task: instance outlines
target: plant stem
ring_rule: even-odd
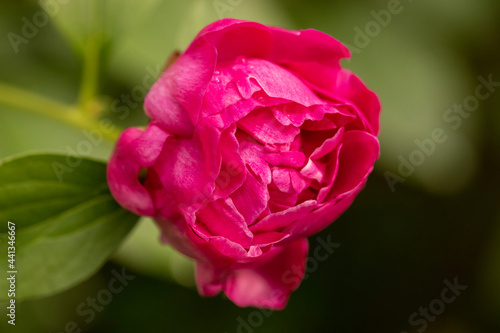
[[[100,42],[96,37],[87,39],[86,47],[84,49],[84,60],[81,86],[78,101],[81,111],[89,117],[98,117],[98,112],[101,110],[97,110],[92,107],[92,101],[94,101],[97,94],[98,85],[99,61],[99,54]]]
[[[25,91],[0,82],[0,103],[18,108],[27,109],[34,113],[51,116],[53,118],[57,118],[66,117],[63,115],[71,109],[71,106],[66,105],[40,95]]]
[[[99,14],[98,6],[99,4],[98,0],[89,0],[87,8],[87,32],[83,49],[83,69],[78,104],[82,113],[91,118],[98,118],[102,110],[95,103],[97,99],[101,54],[105,34],[103,30],[104,24],[104,19]]]
[[[4,84],[0,82],[0,103],[23,111],[37,114],[61,121],[86,130],[99,130],[99,120],[89,117],[77,108],[69,105],[63,104],[46,97]],[[115,128],[110,131],[101,131],[105,137],[113,141],[117,139],[121,131]]]

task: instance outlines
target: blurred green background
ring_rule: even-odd
[[[0,87],[11,86],[70,104],[82,99],[81,87],[89,68],[83,69],[86,57],[96,51],[100,62],[97,87],[87,87],[98,92],[99,97],[89,109],[104,109],[103,117],[111,117],[120,128],[147,124],[141,108],[143,93],[173,50],[185,48],[200,28],[221,17],[234,17],[292,29],[314,28],[326,32],[350,46],[353,57],[342,64],[354,71],[380,96],[383,108],[380,138],[381,156],[364,190],[346,213],[318,236],[342,244],[329,259],[308,270],[308,277],[293,294],[286,309],[278,312],[264,312],[251,308],[238,308],[223,297],[200,298],[193,286],[191,262],[158,242],[158,232],[151,220],[143,219],[110,262],[88,281],[63,293],[42,299],[25,301],[18,305],[16,327],[7,326],[5,314],[0,322],[1,332],[77,332],[71,321],[83,332],[367,332],[491,333],[500,332],[500,179],[500,91],[494,91],[471,112],[455,122],[446,121],[447,110],[470,100],[480,82],[478,76],[500,82],[500,3],[496,0],[400,0],[361,1],[237,0],[142,1],[122,0],[46,0],[41,2],[53,17],[45,23],[38,1],[0,1]],[[64,153],[84,138],[81,130],[0,102],[0,158],[27,151],[47,151]],[[121,272],[123,266],[135,278],[88,322],[75,311],[79,305],[106,288],[114,270]],[[416,323],[425,316],[417,313],[440,299],[446,281],[456,280],[468,288],[438,315]],[[407,160],[418,155],[424,158],[410,175],[399,179],[392,189],[387,180],[387,171],[397,176],[401,158]],[[448,138],[427,156],[416,152],[419,148],[415,142],[428,140],[436,128],[441,128]],[[112,148],[112,141],[105,141],[92,151],[92,157],[107,159]],[[11,32],[25,38],[13,48]],[[121,119],[122,112],[113,112],[113,106],[131,114]],[[312,237],[311,249],[318,245],[317,238]],[[26,22],[36,25],[30,30]]]

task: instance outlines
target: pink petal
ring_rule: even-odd
[[[310,156],[311,159],[319,159],[325,156],[334,150],[340,143],[343,138],[344,133],[344,129],[340,128],[334,136],[325,140],[318,148],[316,148]]]
[[[273,45],[272,52],[269,58],[272,62],[283,64],[292,64],[299,63],[309,65],[315,64],[324,68],[340,68],[339,62],[341,58],[346,58],[350,57],[350,52],[344,45],[332,37],[322,32],[311,29],[300,31],[291,31],[279,28],[270,28],[273,36]],[[321,71],[314,71],[314,73],[321,74]]]
[[[323,118],[317,121],[306,119],[301,127],[302,130],[319,131],[341,128],[345,126],[351,122],[356,119],[356,114],[355,110],[351,107],[347,105],[324,105],[320,106],[315,106],[308,108],[315,108],[321,110],[324,114]]]
[[[240,154],[243,160],[257,176],[259,180],[265,184],[271,183],[272,177],[270,168],[268,164],[264,159],[264,147],[260,144],[248,134],[240,130],[236,131],[236,136],[240,145]]]
[[[380,101],[375,93],[367,88],[363,82],[358,77],[348,70],[342,69],[323,73],[322,78],[326,81],[322,83],[308,83],[309,87],[321,95],[354,109],[357,119],[346,127],[350,130],[368,130],[372,135],[377,135],[379,131],[379,117],[381,109]]]
[[[199,126],[194,136],[190,139],[180,138],[170,138],[166,142],[162,152],[157,162],[154,167],[155,171],[160,177],[162,185],[166,192],[173,194],[178,204],[184,206],[189,206],[197,202],[201,202],[207,200],[213,193],[215,186],[215,179],[218,173],[220,163],[220,159],[217,154],[217,148],[220,139],[220,135],[216,128],[208,126]]]
[[[227,66],[218,67],[206,91],[200,116],[203,118],[212,115],[221,113],[231,106],[236,106],[236,114],[228,113],[222,116],[223,119],[233,119],[227,123],[233,123],[246,115],[258,105],[261,106],[261,103],[254,101],[249,108],[245,107],[247,103],[241,103],[250,99],[254,93],[263,90],[253,79],[245,89],[238,87],[237,82],[242,78],[236,77],[232,66]],[[239,110],[242,106],[245,110]]]
[[[155,209],[155,216],[161,216],[168,219],[177,219],[181,212],[179,205],[174,195],[164,189],[161,183],[161,179],[158,175],[153,167],[150,167],[147,173],[147,177],[143,184],[149,193],[153,201]]]
[[[290,234],[278,232],[270,231],[266,232],[258,233],[254,234],[253,243],[253,245],[256,245],[260,247],[263,247],[275,244],[280,242],[286,239],[290,236]]]
[[[290,167],[299,168],[303,166],[305,162],[305,156],[303,152],[297,151],[287,151],[289,152],[271,153],[266,153],[264,156],[265,159],[269,164],[277,166],[286,166]]]
[[[295,193],[299,193],[306,189],[310,184],[311,182],[303,177],[297,170],[293,169],[289,169],[290,179],[293,189]]]
[[[212,35],[216,36],[212,38],[215,38],[220,34],[220,31],[223,31],[229,27],[247,22],[248,21],[234,19],[230,18],[225,18],[216,21],[204,27],[198,34],[195,38],[196,41],[196,39],[205,37],[208,35]]]
[[[246,179],[242,186],[230,195],[233,202],[238,211],[244,216],[247,225],[253,224],[266,208],[269,200],[269,195],[266,184],[264,184],[256,179],[256,177],[248,171]]]
[[[281,67],[274,63],[261,59],[249,59],[244,62],[235,63],[232,67],[231,73],[233,76],[233,81],[236,82],[241,94],[244,96],[246,91],[254,91],[255,81],[260,86],[267,96],[300,104],[307,107],[312,105],[316,105],[324,103],[303,81],[291,72]]]
[[[140,169],[149,167],[153,165],[158,157],[169,134],[152,122],[144,132],[136,128],[131,128],[124,131],[118,139],[115,150],[109,162],[107,173],[107,178],[111,192],[116,200],[125,208],[139,215],[152,216],[155,214],[153,202],[149,193],[140,182],[138,178],[138,174]]]
[[[270,196],[269,204],[269,208],[272,213],[280,212],[281,211],[286,210],[296,205],[298,200],[299,194],[294,192],[290,193],[286,193],[279,190],[274,184],[269,184],[268,189]]]
[[[237,123],[238,127],[243,130],[262,143],[286,143],[293,142],[295,136],[300,133],[300,129],[293,126],[284,126],[275,119],[270,110],[266,108],[262,108],[253,111],[248,115]]]
[[[224,131],[221,136],[219,146],[219,152],[221,163],[219,167],[219,172],[215,181],[216,186],[213,193],[213,199],[224,198],[228,196],[236,190],[241,187],[245,180],[247,172],[243,161],[238,152],[239,148],[238,142],[235,136],[236,126],[233,125],[232,127]]]
[[[364,183],[361,183],[346,196],[336,202],[332,201],[324,203],[305,217],[299,219],[294,223],[283,229],[283,232],[290,233],[295,237],[308,237],[317,233],[322,230],[336,220],[352,203],[356,196],[363,187]]]
[[[320,189],[317,197],[317,201],[321,204],[329,194],[336,180],[338,173],[340,162],[340,152],[342,148],[342,145],[338,145],[328,156],[327,167],[325,171],[324,177],[322,181],[322,185],[327,185]]]
[[[267,26],[255,22],[243,21],[231,19],[224,19],[215,22],[205,28],[198,34],[197,38],[205,38],[211,42],[218,49],[218,61],[228,61],[236,59],[239,55],[249,58],[267,58],[271,50],[272,36]]]
[[[293,193],[294,191],[291,180],[290,176],[290,172],[289,169],[285,168],[278,167],[274,167],[273,169],[272,167],[273,183],[277,186],[278,190],[284,193]]]
[[[296,289],[302,280],[305,272],[305,267],[308,248],[307,239],[298,239],[285,245],[273,247],[266,255],[250,263],[236,265],[226,269],[218,269],[205,263],[198,262],[196,269],[196,279],[198,288],[201,294],[211,296],[223,290],[234,303],[241,307],[250,306],[277,309],[284,308],[292,291]]]
[[[249,99],[256,93],[262,90],[262,88],[252,75],[251,77],[251,72],[247,65],[247,61],[245,58],[239,57],[229,66],[219,68],[223,74],[223,82],[227,82],[227,86],[236,86],[239,92],[243,99]],[[250,67],[253,69],[255,67]]]
[[[253,98],[248,100],[242,100],[234,104],[228,106],[218,115],[220,118],[224,128],[226,128],[242,119],[255,109],[261,107],[261,103]]]
[[[342,127],[334,136],[324,141],[321,146],[315,149],[311,155],[308,163],[300,172],[303,176],[316,181],[323,186],[319,191],[317,198],[318,202],[323,202],[333,185],[338,169],[339,152],[342,145],[341,142],[344,132]]]
[[[263,252],[259,247],[251,245],[249,249],[244,248],[239,244],[231,241],[225,237],[218,236],[210,238],[209,243],[213,248],[218,253],[226,257],[231,258],[236,262],[247,262],[252,261],[261,256]],[[216,262],[218,265],[220,264]]]
[[[307,163],[300,171],[300,172],[303,176],[312,180],[316,180],[319,183],[323,183],[326,172],[326,164],[312,159],[309,159]]]
[[[217,267],[222,268],[231,266],[236,262],[242,262],[251,261],[262,255],[262,250],[258,247],[252,245],[247,249],[223,236],[207,236],[203,226],[199,226],[195,224],[196,216],[190,212],[181,217],[167,220],[163,218],[156,218],[156,221],[162,230],[162,240],[170,244],[184,254],[199,261],[208,262]]]
[[[233,271],[229,277],[225,285],[224,290],[227,296],[237,305],[242,307],[249,306],[276,309],[282,309],[286,306],[290,293],[298,287],[304,276],[308,245],[307,239],[299,239],[282,246],[276,246],[266,254],[270,257],[262,263],[258,260]]]
[[[329,92],[325,94],[330,97],[335,97],[336,93],[332,83],[336,81],[336,76],[341,68],[339,63],[340,59],[350,57],[350,52],[344,45],[332,37],[321,32],[312,29],[303,31],[288,31],[284,29],[276,28],[272,28],[272,32],[274,37],[273,50],[269,60],[280,65],[284,68],[294,73],[298,77],[305,81],[308,86],[319,92]]]
[[[268,58],[272,61],[278,63],[315,63],[330,67],[339,67],[339,59],[349,57],[348,49],[332,37],[321,32],[311,29],[300,31],[291,31],[276,27],[268,27],[258,23],[231,19],[222,19],[207,26],[199,33],[196,39],[204,37],[210,40],[220,50],[224,50],[224,57],[231,60],[240,55],[248,57]]]
[[[339,157],[339,168],[332,191],[329,195],[327,200],[334,200],[339,197],[347,194],[357,188],[359,184],[364,183],[372,170],[373,166],[379,155],[379,143],[376,137],[365,132],[359,131],[346,131],[342,140],[343,145]]]
[[[379,133],[379,123],[381,106],[377,95],[366,87],[364,83],[355,75],[349,71],[343,69],[338,74],[334,91],[336,97],[346,101],[351,101],[356,107],[358,111],[358,115],[360,118],[366,125],[371,134],[376,135]]]
[[[290,224],[282,231],[289,232],[295,236],[302,237],[307,237],[320,231],[335,220],[349,207],[356,196],[363,187],[376,159],[378,158],[379,147],[377,139],[371,135],[360,131],[346,131],[342,139],[342,144],[334,151],[330,153],[332,162],[328,174],[326,181],[328,185],[322,188],[319,193],[317,199],[319,203],[325,200],[325,203],[319,205],[318,208],[309,213],[306,217],[300,218],[292,224]]]
[[[225,270],[218,269],[209,263],[201,261],[197,261],[195,268],[196,283],[198,290],[199,294],[205,296],[214,296],[218,294],[224,287],[225,282],[229,275],[229,271]]]
[[[236,85],[230,81],[225,82],[225,76],[221,75],[219,70],[214,72],[214,77],[210,83],[206,91],[201,109],[200,118],[204,118],[213,115],[221,113],[226,108],[239,102],[243,99]]]
[[[146,97],[144,106],[147,114],[161,126],[173,134],[184,136],[190,136],[197,122],[204,95],[211,80],[215,68],[216,60],[216,52],[215,48],[203,39],[198,39],[193,43],[161,77],[153,86]]]
[[[253,236],[248,228],[244,218],[238,211],[230,198],[221,199],[208,203],[197,212],[197,224],[202,224],[209,233],[208,237],[215,236],[222,236],[235,243],[239,244],[245,248],[249,248],[252,242]]]
[[[271,214],[267,216],[255,224],[250,227],[250,229],[254,234],[265,231],[275,231],[287,227],[292,224],[297,220],[304,218],[308,214],[317,206],[317,202],[314,200],[308,200],[286,210]]]
[[[299,127],[303,124],[306,119],[317,120],[321,120],[324,116],[324,112],[321,107],[316,106],[306,107],[302,105],[295,103],[287,103],[274,106],[270,108],[274,116],[278,121],[284,125],[288,125],[292,124],[297,127]]]

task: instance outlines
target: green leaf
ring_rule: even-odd
[[[105,139],[98,141],[92,141],[85,135],[88,131],[80,129],[66,123],[37,114],[28,113],[0,105],[0,160],[16,154],[23,154],[43,151],[62,154],[79,154],[83,157],[95,158],[104,160],[108,160],[114,146],[111,141]],[[86,151],[78,147],[85,145],[87,148],[89,143],[91,149]],[[50,128],[49,132],[44,129]]]
[[[7,160],[0,164],[0,243],[2,266],[7,265],[8,229],[8,221],[15,223],[15,242],[16,298],[21,299],[45,296],[65,290],[84,280],[95,273],[120,244],[136,223],[138,217],[120,207],[114,200],[109,191],[106,180],[106,167],[104,163],[86,159],[70,159],[66,156],[58,155],[30,155]],[[8,290],[7,279],[0,279],[0,289]],[[7,293],[1,293],[0,300],[7,300]]]

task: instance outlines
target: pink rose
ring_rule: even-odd
[[[108,180],[113,195],[122,206],[136,214],[154,217],[162,231],[162,239],[196,261],[196,281],[200,294],[211,296],[223,291],[238,306],[255,306],[279,309],[285,306],[291,291],[297,288],[304,274],[308,248],[307,237],[323,229],[345,211],[362,188],[379,154],[378,134],[380,105],[377,96],[366,87],[357,76],[340,67],[339,59],[349,57],[349,51],[337,40],[316,30],[289,31],[252,22],[224,19],[204,27],[188,48],[152,87],[145,101],[145,110],[151,120],[146,129],[130,128],[122,133],[108,167]]]

